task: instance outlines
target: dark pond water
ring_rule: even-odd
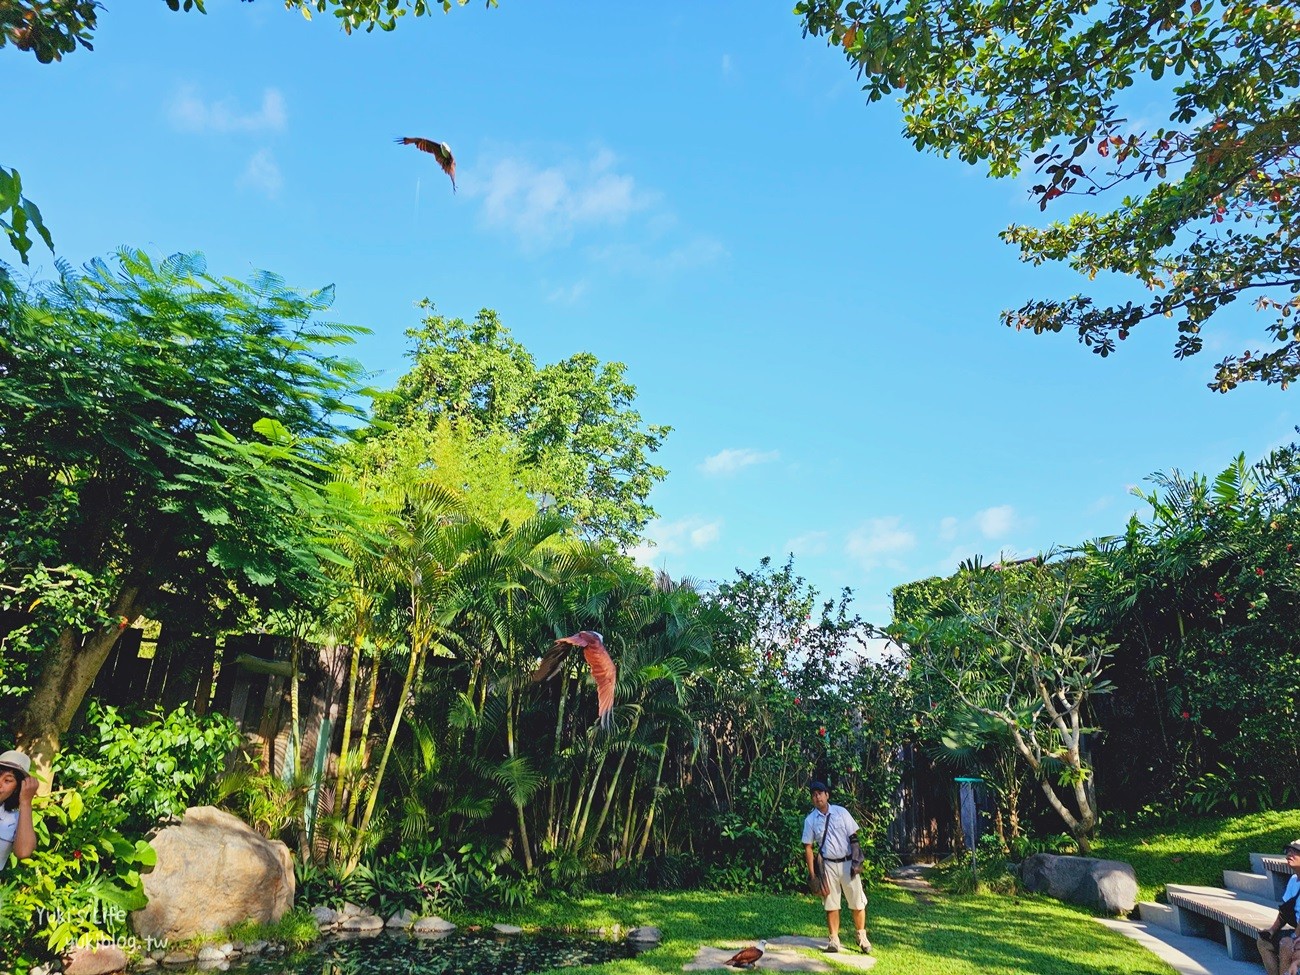
[[[307,953],[291,957],[263,958],[230,967],[230,975],[522,975],[559,967],[590,965],[634,956],[635,952],[627,943],[577,939],[562,936],[526,935],[499,937],[458,932],[435,938],[387,936],[328,942]]]

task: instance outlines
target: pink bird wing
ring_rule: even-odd
[[[584,644],[584,657],[596,685],[598,702],[598,721],[607,728],[614,703],[614,697],[617,674],[616,666],[600,640],[593,639]]]

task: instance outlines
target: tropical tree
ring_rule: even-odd
[[[378,424],[399,428],[446,423],[463,435],[481,438],[502,438],[528,475],[524,487],[537,494],[535,500],[572,520],[585,537],[609,539],[630,546],[654,514],[647,500],[651,489],[667,472],[650,460],[670,431],[665,425],[645,424],[634,406],[636,388],[624,379],[626,368],[622,363],[603,363],[587,352],[539,368],[530,352],[513,337],[494,312],[485,309],[470,323],[437,315],[427,301],[421,306],[429,311],[420,328],[408,332],[415,341],[411,370],[400,379],[395,389],[376,398],[373,410]]]
[[[300,294],[273,274],[259,273],[247,282],[209,276],[200,255],[179,255],[157,263],[141,251],[121,250],[113,264],[99,260],[23,294],[10,287],[0,292],[0,561],[9,604],[35,611],[25,630],[6,639],[6,655],[20,655],[31,685],[15,730],[17,739],[44,770],[112,646],[127,625],[175,592],[203,602],[237,592],[274,602],[287,593],[308,593],[323,582],[322,566],[342,560],[322,539],[338,534],[356,513],[352,494],[329,482],[326,471],[342,417],[358,415],[352,401],[360,391],[360,368],[337,351],[362,329],[315,320],[333,299],[329,290]]]
[[[853,612],[848,589],[826,600],[796,571],[792,558],[778,568],[768,559],[719,586],[713,600],[725,622],[719,629],[711,699],[704,699],[700,747],[693,772],[703,783],[711,820],[703,829],[720,853],[719,881],[729,885],[756,883],[778,887],[802,884],[802,865],[791,862],[790,845],[806,812],[807,784],[812,777],[827,778],[863,826],[863,843],[873,860],[879,861],[901,773],[896,751],[911,727],[910,695],[900,658],[872,659],[864,653],[865,622]],[[729,864],[749,863],[750,876],[724,876]]]
[[[1146,320],[1170,318],[1178,331],[1173,353],[1180,359],[1202,351],[1205,323],[1239,298],[1251,297],[1266,316],[1266,344],[1221,359],[1209,388],[1224,392],[1250,379],[1286,386],[1300,374],[1300,253],[1294,239],[1300,192],[1300,95],[1300,51],[1293,42],[1300,16],[1295,6],[1195,0],[1148,5],[1055,0],[1028,5],[938,0],[800,0],[795,9],[807,33],[824,36],[862,77],[869,102],[898,93],[908,137],[917,148],[987,165],[993,177],[1015,177],[1031,157],[1040,181],[1031,189],[1041,208],[1097,204],[1040,228],[1014,224],[1000,235],[1034,265],[1061,260],[1090,278],[1110,271],[1136,281],[1148,295],[1106,304],[1086,295],[1029,302],[1002,315],[1006,325],[1035,332],[1072,330],[1095,352],[1105,357]],[[1136,119],[1150,114],[1149,99],[1164,99],[1169,122],[1150,126]]]

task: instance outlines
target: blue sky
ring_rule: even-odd
[[[851,585],[867,618],[884,622],[893,585],[952,569],[969,554],[1028,553],[1118,531],[1138,504],[1127,492],[1155,470],[1219,471],[1239,451],[1253,459],[1293,437],[1293,394],[1261,386],[1221,396],[1204,389],[1222,350],[1246,348],[1263,328],[1247,314],[1207,329],[1207,351],[1183,364],[1171,359],[1172,330],[1162,322],[1144,326],[1108,361],[1089,354],[1070,336],[1026,337],[998,324],[999,309],[1085,288],[1138,297],[1121,282],[1084,283],[1066,269],[1025,267],[995,235],[1011,222],[1042,220],[1020,181],[990,181],[979,168],[918,153],[903,139],[896,105],[867,105],[841,56],[802,33],[786,3],[537,4],[514,0],[404,21],[395,32],[344,36],[326,16],[309,23],[274,0],[209,0],[209,14],[172,14],[160,0],[131,0],[103,10],[94,48],[45,67],[10,47],[0,52],[0,89],[10,94],[4,165],[17,167],[55,235],[59,256],[77,264],[127,243],[160,254],[200,249],[220,275],[269,268],[299,287],[337,286],[334,318],[372,328],[356,354],[388,386],[404,371],[405,330],[419,323],[414,302],[428,296],[444,314],[468,318],[486,305],[544,362],[582,350],[627,363],[644,418],[675,428],[659,457],[671,473],[651,498],[660,515],[643,558],[676,574],[715,580],[793,550],[798,568],[825,593]],[[401,135],[446,140],[457,154],[459,193],[429,156],[392,142]],[[37,270],[51,271],[50,254],[33,251]],[[1159,121],[1158,106],[1135,107]]]

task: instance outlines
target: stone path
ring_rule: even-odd
[[[933,869],[933,865],[925,864],[912,864],[891,869],[885,876],[884,881],[913,893],[922,904],[931,904],[939,893],[928,880],[928,873]]]
[[[764,954],[755,967],[754,971],[773,971],[826,973],[844,967],[860,971],[868,971],[876,964],[877,958],[859,953],[853,949],[847,949],[838,953],[828,954],[821,951],[826,942],[825,938],[816,939],[802,936],[780,936],[769,940]],[[684,971],[725,970],[743,972],[747,969],[729,969],[724,963],[742,948],[751,946],[756,942],[734,942],[721,947],[701,946],[692,960],[682,967]],[[834,967],[827,961],[834,959]]]
[[[1096,918],[1099,923],[1139,943],[1168,964],[1180,975],[1264,975],[1260,963],[1236,961],[1229,958],[1223,946],[1210,939],[1180,935],[1157,924],[1102,918]]]

